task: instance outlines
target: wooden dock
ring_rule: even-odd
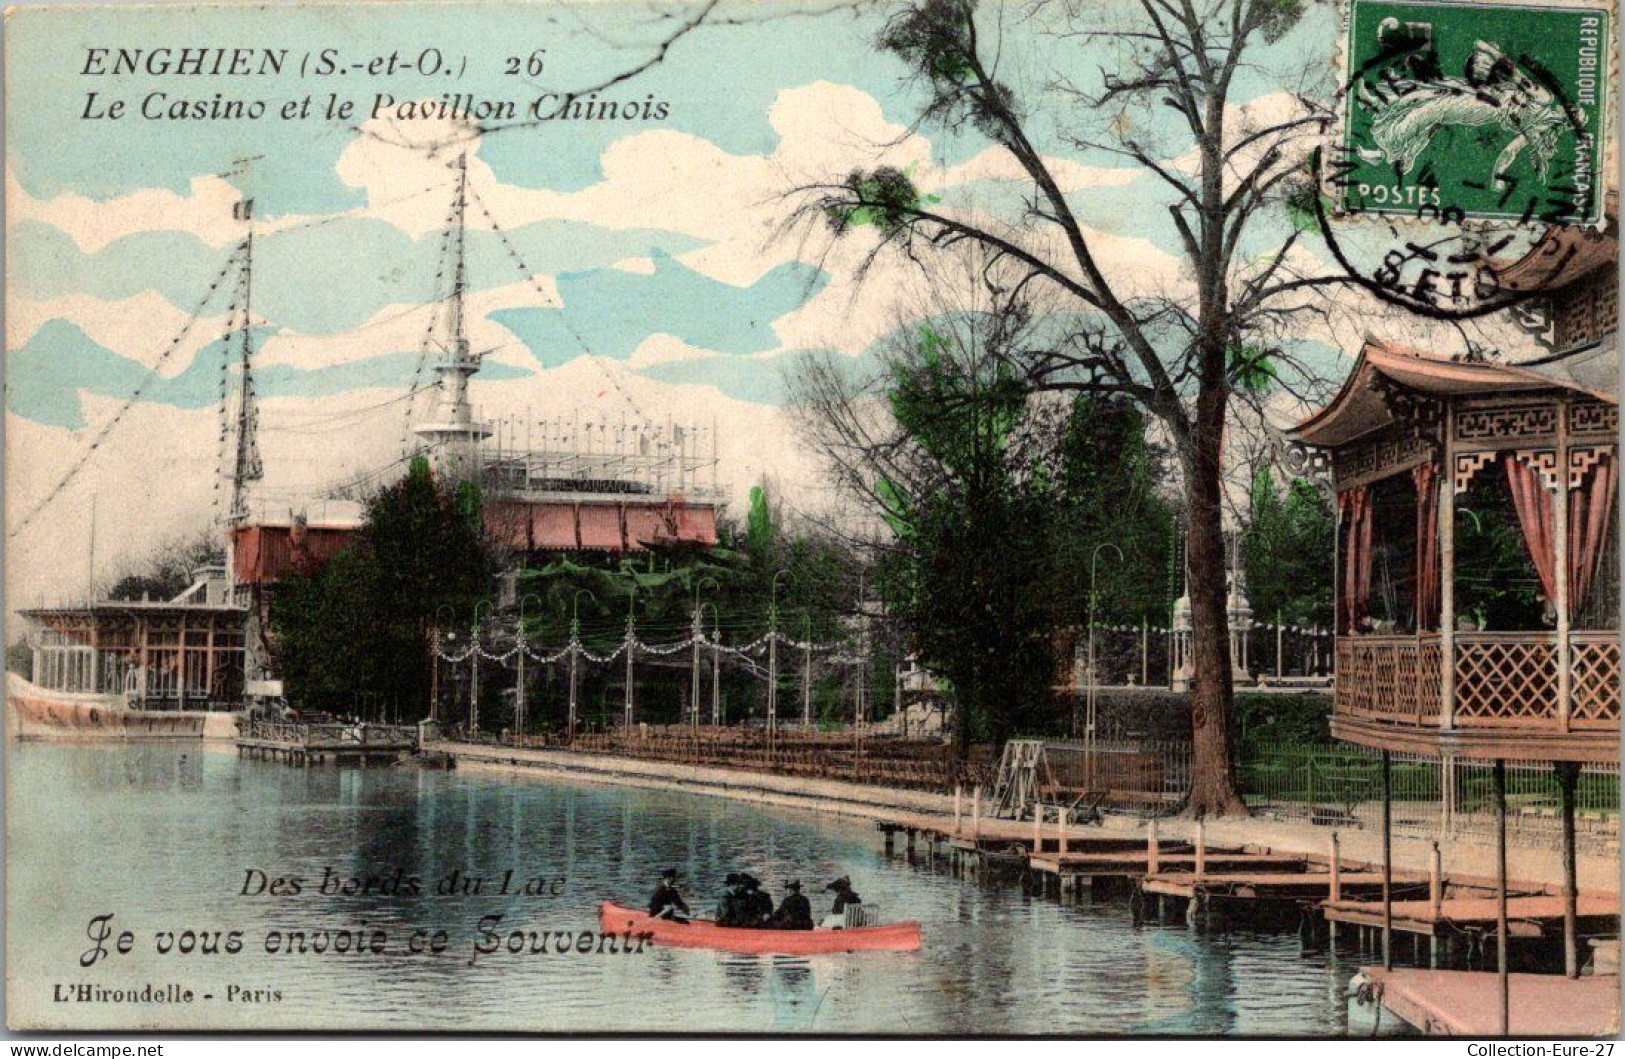
[[[1496,898],[1455,897],[1438,900],[1397,900],[1392,903],[1393,931],[1431,937],[1465,930],[1494,935],[1498,919]],[[1562,930],[1563,900],[1560,895],[1542,894],[1508,897],[1508,937],[1537,937]],[[1592,934],[1617,931],[1620,908],[1617,894],[1580,894],[1578,900],[1578,925],[1582,933]],[[1352,900],[1326,901],[1321,907],[1328,922],[1382,928],[1384,910],[1379,902]]]
[[[1330,898],[1333,881],[1332,873],[1322,870],[1306,870],[1298,871],[1257,871],[1196,873],[1192,871],[1164,872],[1144,877],[1142,888],[1147,894],[1188,899],[1231,898],[1257,900],[1302,901],[1325,901]],[[1380,896],[1383,879],[1380,870],[1341,871],[1337,880],[1341,892]],[[1394,874],[1394,887],[1425,885],[1426,879]]]
[[[281,761],[296,767],[329,763],[364,766],[392,761],[416,748],[416,731],[411,727],[368,724],[312,724],[251,720],[244,723],[235,742],[240,756]]]
[[[1362,968],[1360,974],[1368,981],[1360,993],[1426,1035],[1484,1038],[1500,1035],[1501,997],[1498,976],[1495,972]],[[1620,1024],[1620,978],[1614,974],[1571,979],[1557,974],[1509,974],[1508,979],[1509,1036],[1522,1037],[1596,1038],[1617,1035]]]
[[[1094,877],[1142,878],[1149,874],[1150,853],[1143,848],[1110,852],[1069,853],[1064,855],[1049,853],[1034,854],[1027,860],[1035,872]],[[1204,857],[1206,869],[1221,872],[1276,872],[1285,873],[1308,870],[1306,861],[1300,856],[1209,850]],[[1194,852],[1164,850],[1158,853],[1158,869],[1193,871],[1196,859]]]

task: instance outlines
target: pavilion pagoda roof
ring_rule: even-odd
[[[1543,360],[1519,364],[1450,360],[1426,355],[1417,350],[1368,336],[1344,385],[1332,401],[1288,432],[1294,441],[1322,448],[1341,446],[1392,424],[1396,415],[1382,392],[1386,386],[1396,386],[1416,393],[1438,397],[1460,397],[1559,389],[1575,391],[1616,404],[1615,345],[1611,342]]]

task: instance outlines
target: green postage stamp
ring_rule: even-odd
[[[1351,0],[1345,53],[1346,87],[1339,184],[1344,212],[1461,219],[1595,223],[1603,214],[1599,175],[1605,172],[1607,105],[1612,89],[1610,12],[1600,8],[1378,0]]]

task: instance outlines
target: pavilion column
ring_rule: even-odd
[[[1440,728],[1446,730],[1454,729],[1455,684],[1456,680],[1455,647],[1456,620],[1454,599],[1456,458],[1454,444],[1455,422],[1454,407],[1448,407],[1444,418],[1443,461],[1440,469],[1438,542],[1440,555],[1440,626],[1441,678]]]
[[[1553,572],[1556,618],[1557,711],[1558,731],[1567,733],[1570,727],[1572,688],[1569,581],[1569,461],[1567,427],[1569,407],[1567,401],[1558,401],[1555,464],[1556,492],[1553,516]]]

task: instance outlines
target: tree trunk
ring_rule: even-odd
[[[953,761],[957,772],[963,773],[968,764],[970,748],[970,705],[963,690],[956,689],[954,697],[953,732]]]
[[[1249,814],[1239,794],[1232,752],[1233,688],[1230,659],[1225,570],[1226,562],[1222,530],[1220,461],[1224,416],[1222,396],[1200,396],[1189,458],[1184,461],[1190,520],[1187,535],[1189,597],[1192,611],[1193,675],[1191,704],[1193,751],[1191,787],[1187,810],[1194,816],[1245,816]]]

